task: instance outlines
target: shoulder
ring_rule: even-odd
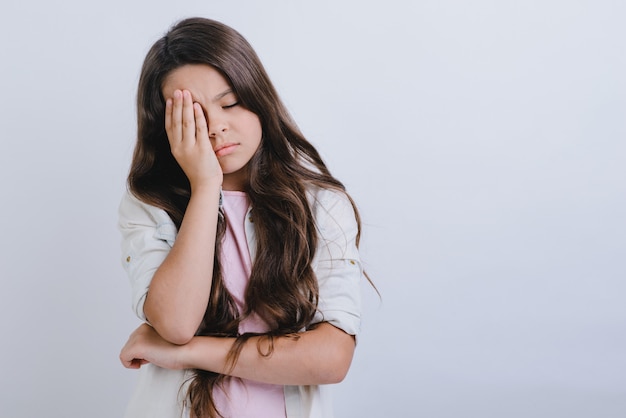
[[[323,231],[328,228],[336,229],[349,230],[356,228],[357,226],[355,207],[346,192],[340,190],[310,186],[307,190],[308,198],[311,206],[312,212],[319,229]]]
[[[340,190],[328,188],[323,188],[316,186],[309,186],[307,189],[307,196],[312,208],[315,210],[324,209],[332,209],[340,207],[342,208],[346,207],[353,211],[352,203],[346,192]]]
[[[140,200],[129,191],[126,191],[122,197],[118,211],[120,228],[136,226],[153,226],[157,227],[161,225],[173,225],[173,222],[169,216],[164,210]]]

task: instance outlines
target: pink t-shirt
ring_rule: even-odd
[[[222,274],[226,287],[232,296],[241,313],[245,308],[245,294],[251,271],[251,260],[244,228],[245,220],[249,206],[249,200],[246,192],[230,191],[223,191],[223,199],[222,203],[226,221],[226,230],[221,253]],[[229,378],[225,380],[224,389],[216,388],[214,394],[218,411],[226,418],[269,418],[286,417],[283,386],[263,383],[244,379]],[[239,328],[240,333],[249,332],[265,332],[269,330],[267,323],[255,313],[241,321]]]

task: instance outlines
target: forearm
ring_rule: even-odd
[[[203,337],[195,337],[182,348],[182,362],[185,368],[195,368],[217,372],[233,376],[267,383],[287,385],[309,385],[338,383],[345,377],[351,362],[355,345],[354,337],[327,323],[322,323],[315,329],[297,334],[299,338],[287,337],[274,337],[274,351],[267,357],[261,353],[268,353],[269,343],[266,337],[253,337],[246,342],[237,361],[231,371],[226,363],[228,354],[235,338]]]
[[[218,214],[219,196],[219,184],[193,191],[174,245],[168,255],[154,275],[144,305],[144,312],[149,322],[164,339],[176,344],[184,344],[192,338],[201,322],[207,306],[211,288]]]

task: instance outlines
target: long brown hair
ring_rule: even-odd
[[[261,145],[249,163],[249,180],[245,190],[249,195],[257,240],[256,256],[245,296],[247,312],[239,313],[223,283],[219,259],[221,239],[225,229],[224,217],[219,217],[212,287],[208,307],[197,335],[213,335],[238,337],[229,356],[231,366],[235,364],[243,344],[254,334],[238,334],[238,324],[247,315],[255,311],[269,324],[271,331],[264,334],[271,344],[275,336],[295,334],[310,324],[317,308],[319,292],[316,277],[311,265],[318,239],[313,216],[305,191],[311,187],[330,188],[345,192],[344,186],[331,175],[315,148],[304,138],[282,103],[258,57],[248,42],[237,32],[224,24],[204,18],[190,18],[179,22],[151,47],[145,59],[140,76],[137,100],[138,136],[128,179],[129,190],[142,201],[164,209],[179,228],[191,194],[189,181],[171,153],[165,129],[162,84],[172,70],[188,64],[208,64],[220,71],[229,82],[241,105],[258,115],[263,131]],[[212,396],[213,388],[224,380],[224,375],[196,369],[188,391],[191,413],[197,417],[219,417]],[[360,228],[360,220],[355,207],[355,215]]]

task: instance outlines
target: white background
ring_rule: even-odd
[[[338,417],[569,417],[626,417],[626,24],[626,5],[619,0],[333,1],[26,1],[8,1],[0,5],[0,232],[0,353],[0,417],[120,417],[134,382],[135,372],[123,369],[116,355],[137,322],[131,311],[129,285],[121,267],[116,217],[135,136],[134,100],[140,65],[149,47],[177,20],[194,14],[217,19],[236,28],[253,44],[295,119],[357,201],[364,217],[363,259],[383,298],[364,285],[363,331],[349,377],[334,390]]]

